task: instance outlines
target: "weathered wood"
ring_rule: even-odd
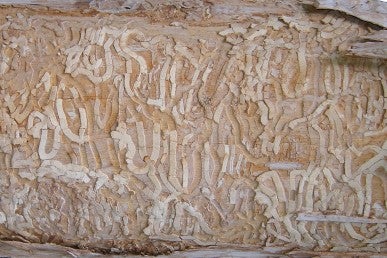
[[[323,222],[323,221],[327,222],[354,223],[378,224],[387,224],[387,220],[385,219],[378,219],[359,217],[344,216],[338,215],[334,215],[314,214],[309,214],[301,213],[297,215],[297,220],[302,221],[308,221]]]
[[[339,0],[303,0],[302,2],[306,4],[310,4],[319,9],[328,9],[340,11],[353,16],[362,20],[373,23],[382,27],[387,28],[387,3],[384,1],[376,0],[372,1],[364,0],[355,1]]]
[[[387,59],[387,35],[386,30],[382,30],[374,32],[362,37],[356,42],[349,44],[346,50],[349,55],[353,55],[358,56],[370,58],[376,58]]]
[[[91,0],[0,0],[0,5],[5,5],[26,6],[34,6],[47,7],[55,9],[59,9],[64,11],[73,10],[88,9],[90,4]]]
[[[161,254],[193,247],[246,248],[284,253],[291,250],[351,252],[356,255],[386,253],[386,158],[387,154],[386,129],[387,72],[384,52],[385,32],[366,22],[357,22],[336,12],[316,11],[310,13],[296,1],[241,1],[237,0],[207,1],[101,1],[88,2],[72,11],[80,2],[50,2],[55,10],[40,7],[40,0],[31,5],[1,6],[0,11],[0,201],[0,238],[33,243],[54,243],[64,246],[84,248],[97,252]]]

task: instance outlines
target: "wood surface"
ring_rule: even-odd
[[[86,248],[96,252],[158,254],[198,247],[245,248],[256,250],[275,248],[277,253],[294,251],[347,252],[354,254],[386,254],[386,213],[387,98],[385,30],[366,19],[360,20],[341,12],[308,8],[297,1],[238,1],[234,0],[204,1],[177,1],[82,1],[83,7],[73,8],[40,4],[11,6],[0,0],[0,46],[0,239],[32,243],[52,243],[75,248]],[[358,39],[365,39],[377,44],[370,48]]]

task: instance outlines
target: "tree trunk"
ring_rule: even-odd
[[[350,255],[386,253],[386,157],[387,153],[386,128],[386,21],[383,16],[387,3],[378,2],[371,6],[324,5],[323,1],[257,1],[217,0],[168,1],[144,0],[108,1],[0,1],[0,84],[0,239],[30,243],[54,243],[65,247],[57,252],[78,248],[105,253],[161,254],[183,249],[215,246],[220,253],[229,248],[246,248],[247,256],[251,250],[299,255],[338,253]]]

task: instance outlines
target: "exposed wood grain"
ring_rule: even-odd
[[[183,249],[216,246],[226,255],[226,248],[244,247],[248,250],[274,250],[280,255],[301,249],[313,252],[339,252],[360,255],[386,253],[387,140],[386,115],[387,87],[385,53],[385,32],[367,22],[357,22],[338,12],[314,11],[310,13],[296,1],[241,1],[235,0],[201,1],[100,1],[72,11],[57,1],[55,10],[30,5],[0,7],[0,167],[0,238],[31,243],[49,243],[107,253],[165,254]],[[81,2],[68,2],[73,8]]]

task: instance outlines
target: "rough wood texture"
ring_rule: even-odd
[[[301,2],[315,6],[316,8],[323,9],[337,10],[348,14],[358,18],[375,24],[385,28],[387,27],[387,4],[385,1],[377,0],[370,1],[368,0],[356,0],[352,1],[344,0],[302,0]]]
[[[319,9],[326,9],[338,11],[351,15],[357,18],[374,24],[380,26],[385,29],[387,28],[387,2],[378,0],[372,1],[368,1],[362,0],[358,1],[336,0],[303,0],[302,3],[312,5]],[[386,30],[376,30],[370,32],[368,35],[364,35],[358,38],[352,38],[347,41],[347,44],[343,43],[340,49],[341,52],[346,55],[358,56],[370,58],[376,58],[387,59],[387,43]]]
[[[57,10],[61,10],[65,11],[72,10],[88,9],[90,6],[90,1],[92,0],[0,0],[0,5],[5,5],[24,6],[28,5],[30,7],[36,6],[38,7],[49,8]]]
[[[387,30],[382,30],[373,32],[360,38],[358,42],[354,42],[349,45],[347,50],[346,50],[349,55],[352,55],[373,58],[378,58],[387,59]]]
[[[203,247],[191,250],[177,251],[172,254],[153,256],[147,256],[145,257],[170,258],[221,258],[225,257],[240,258],[277,258],[300,257],[339,258],[351,258],[360,254],[355,252],[326,252],[304,251],[296,251],[294,250],[281,254],[276,253],[273,247],[270,252],[262,250],[243,248],[224,248],[220,249],[216,247]],[[120,258],[137,258],[144,257],[143,255],[123,254],[116,249],[106,255],[85,250],[81,250],[52,244],[42,244],[24,243],[13,241],[0,241],[0,255],[7,257],[51,257],[72,258],[76,257],[89,258],[99,257]],[[362,253],[360,257],[380,258],[384,258],[383,254],[378,254],[372,253],[366,254]]]
[[[52,243],[107,252],[112,250],[156,254],[197,246],[299,249],[319,251],[386,253],[386,157],[387,153],[386,104],[387,93],[386,64],[383,60],[340,55],[350,39],[367,36],[370,29],[367,23],[355,22],[337,14],[324,11],[309,14],[295,1],[194,1],[200,5],[187,8],[173,4],[143,8],[121,15],[99,14],[92,11],[65,12],[5,7],[0,9],[0,213],[0,238],[31,242]]]

